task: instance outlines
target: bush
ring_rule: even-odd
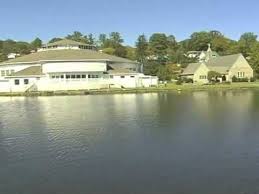
[[[235,76],[232,77],[232,82],[238,82],[238,78]]]
[[[219,73],[215,71],[209,71],[208,74],[208,80],[211,82],[216,81],[217,83],[217,79],[215,78],[223,76]]]
[[[251,77],[250,80],[250,82],[255,82],[256,80],[256,78],[255,77]]]
[[[193,83],[193,79],[190,78],[186,80],[186,83]]]
[[[232,82],[247,82],[250,80],[247,78],[238,78],[235,76],[232,77]]]
[[[242,78],[241,77],[240,82],[249,82],[249,79],[247,78]]]
[[[182,80],[180,78],[178,81],[177,79],[176,85],[182,85]]]
[[[193,79],[189,78],[182,78],[182,82],[187,83],[193,83]]]

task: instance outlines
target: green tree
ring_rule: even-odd
[[[178,48],[178,44],[175,37],[176,36],[170,35],[167,37],[167,43],[169,52],[170,51],[176,51]]]
[[[257,43],[253,45],[249,54],[250,58],[249,56],[249,60],[248,60],[254,71],[255,75],[255,77],[259,78],[259,43]]]
[[[213,79],[217,78],[215,77],[220,77],[221,75],[221,74],[215,71],[209,71],[208,74],[208,79],[210,82],[214,80]]]
[[[98,46],[102,48],[105,48],[106,47],[107,35],[105,34],[100,34],[98,40]]]
[[[140,35],[137,40],[136,45],[136,57],[139,62],[143,64],[146,62],[148,54],[148,46],[149,46],[145,35],[143,34],[144,35]]]
[[[90,33],[88,36],[88,44],[93,45],[95,45],[95,39],[93,35],[93,34]]]
[[[52,38],[48,43],[52,43],[62,40],[62,38],[60,38],[54,37],[56,38]]]
[[[207,50],[209,42],[210,44],[212,39],[211,36],[212,35],[208,32],[204,31],[201,32],[196,32],[192,34],[190,39],[188,43],[190,45],[188,45],[191,50],[201,51],[206,50]]]
[[[80,32],[78,31],[74,31],[73,34],[66,35],[68,36],[65,38],[79,42],[88,44],[89,42],[88,37],[84,35]]]
[[[107,54],[112,55],[114,55],[115,51],[115,49],[113,48],[104,48],[102,51]]]
[[[125,46],[127,53],[126,58],[127,58],[134,61],[136,60],[136,49],[132,47],[128,46],[126,48]]]
[[[37,38],[31,42],[31,45],[32,49],[37,49],[42,47],[42,40],[38,38]]]
[[[251,32],[247,32],[247,33],[242,34],[238,42],[239,51],[246,57],[249,56],[250,51],[251,53],[251,49],[257,42],[257,35],[255,35],[255,34]]]
[[[114,32],[110,33],[110,40],[114,47],[115,46],[116,46],[123,43],[124,41],[121,36],[119,32]]]
[[[24,42],[20,41],[16,43],[15,50],[16,53],[19,53],[23,55],[30,54],[31,50],[31,46],[28,42]]]
[[[168,39],[166,35],[162,33],[156,33],[152,35],[149,40],[149,48],[151,52],[152,56],[153,54],[161,64],[166,62],[167,55],[168,43]]]
[[[126,58],[127,54],[127,51],[125,47],[119,44],[119,46],[118,44],[115,48],[114,56],[115,54],[116,56]]]
[[[0,62],[7,60],[7,59],[6,55],[0,52]]]
[[[160,65],[158,61],[147,61],[149,62],[144,64],[144,68],[143,71],[144,69],[144,74],[151,75],[155,76],[159,74],[158,73]]]

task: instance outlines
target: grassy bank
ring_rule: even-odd
[[[111,89],[89,90],[85,90],[67,91],[45,92],[39,92],[19,93],[0,93],[0,96],[59,96],[80,95],[88,95],[109,94],[117,94],[138,93],[151,93],[158,92],[183,91],[181,92],[188,91],[194,91],[215,90],[232,90],[253,89],[259,89],[259,82],[254,82],[252,83],[238,83],[226,84],[204,85],[197,85],[189,84],[177,85],[172,83],[165,85],[161,85],[158,87],[147,88],[127,89]]]
[[[242,82],[244,83],[239,83],[223,84],[207,85],[203,85],[185,84],[180,85],[172,84],[168,84],[164,87],[170,90],[183,90],[181,91],[190,90],[230,90],[247,89],[259,89],[259,82],[252,82],[250,83],[246,82]]]

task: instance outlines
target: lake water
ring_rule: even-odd
[[[171,194],[230,194],[259,193],[259,91],[244,91],[172,93],[166,93],[84,96],[26,98],[22,97],[0,97],[0,194],[100,194],[104,193],[127,194],[150,194],[154,193]]]

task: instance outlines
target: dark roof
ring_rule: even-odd
[[[6,61],[2,63],[0,63],[0,65],[10,64],[25,63],[39,63],[43,61],[95,61],[104,61],[120,63],[136,63],[136,62],[123,58],[110,55],[96,51],[90,50],[81,50],[65,49],[63,50],[55,50],[43,51],[34,53],[20,57]]]
[[[206,64],[209,69],[213,71],[216,71],[220,73],[224,73],[228,71],[235,63],[242,54],[236,54],[234,55],[230,55],[218,57],[210,59]]]
[[[16,76],[20,77],[18,76],[38,76],[42,75],[42,67],[40,66],[32,66],[17,72],[11,75],[11,76],[15,77]]]
[[[201,63],[192,63],[188,65],[184,70],[182,74],[183,75],[191,75],[195,73],[198,68],[203,64]]]

